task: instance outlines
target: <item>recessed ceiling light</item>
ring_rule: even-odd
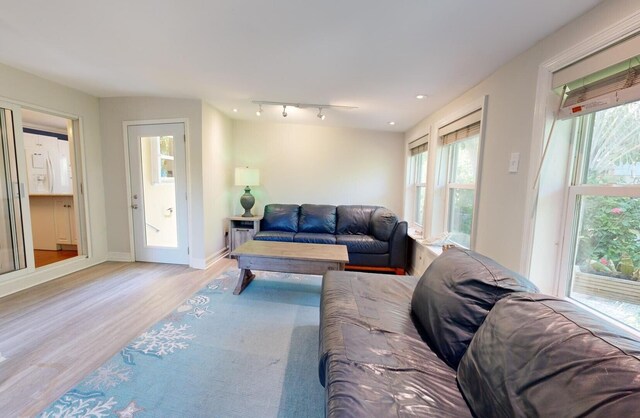
[[[416,94],[416,99],[424,99],[426,96],[427,95],[419,94],[417,96]]]
[[[234,107],[233,112],[237,113],[239,111],[237,110],[239,109],[235,108]]]
[[[392,126],[395,125],[395,121],[392,121],[388,122],[388,124]]]

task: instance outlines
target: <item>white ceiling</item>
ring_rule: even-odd
[[[292,110],[286,121],[398,131],[403,131],[465,91],[542,38],[596,5],[600,0],[404,0],[400,1],[352,0],[285,0],[269,1],[247,0],[127,0],[94,1],[76,0],[38,1],[4,1],[0,15],[0,62],[101,97],[120,96],[162,96],[206,99],[231,118],[257,120],[255,100],[358,106],[358,110],[327,110],[325,122],[315,117],[318,109]],[[261,120],[283,121],[282,108],[266,107]],[[418,93],[428,94],[426,99],[416,100]]]

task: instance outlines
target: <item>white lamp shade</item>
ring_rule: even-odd
[[[254,168],[243,167],[235,168],[235,186],[259,186],[259,170]]]

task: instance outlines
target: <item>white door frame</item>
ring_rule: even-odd
[[[155,119],[123,121],[123,140],[126,182],[127,200],[127,211],[130,253],[130,261],[136,261],[133,222],[133,214],[130,209],[132,204],[131,175],[129,164],[129,152],[128,127],[138,125],[150,125],[180,123],[184,123],[185,139],[185,160],[187,205],[188,247],[193,249],[192,242],[192,201],[190,187],[191,189],[190,162],[190,138],[188,118],[173,118],[169,119]],[[190,250],[188,256],[189,262],[189,266],[193,266],[193,255]]]

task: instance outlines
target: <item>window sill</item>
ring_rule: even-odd
[[[442,245],[430,245],[426,243],[426,241],[421,234],[418,234],[414,231],[409,231],[408,233],[409,237],[415,241],[415,242],[423,247],[428,251],[435,257],[439,256],[443,252]]]

